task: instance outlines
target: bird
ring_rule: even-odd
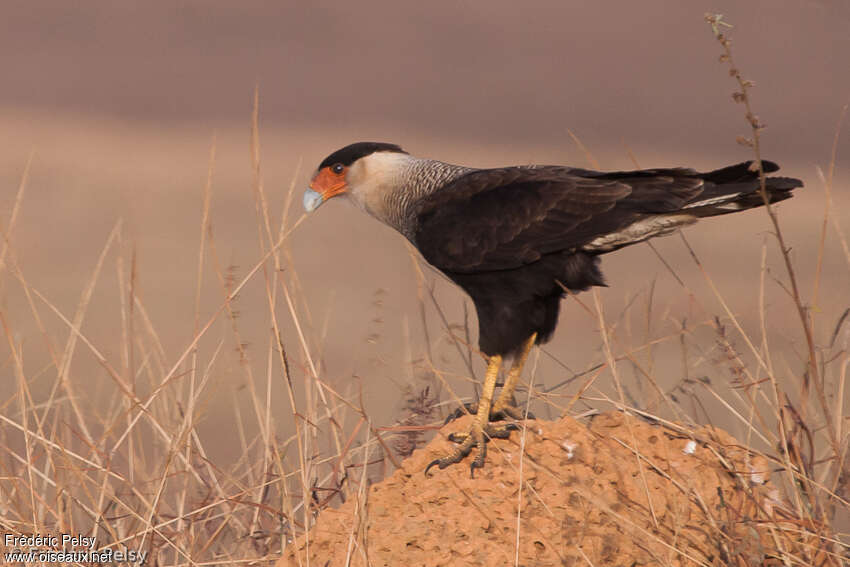
[[[477,309],[479,350],[488,358],[482,389],[468,433],[449,437],[457,444],[451,452],[427,464],[425,475],[434,465],[441,469],[460,462],[475,451],[470,464],[470,475],[485,465],[488,438],[508,438],[516,424],[496,425],[496,421],[523,418],[513,394],[532,346],[549,341],[557,325],[561,300],[567,294],[607,285],[599,268],[601,255],[672,232],[705,218],[743,211],[790,198],[794,189],[804,186],[800,179],[765,175],[780,169],[773,161],[760,161],[765,176],[763,193],[757,161],[748,161],[703,173],[683,167],[604,172],[558,165],[525,165],[491,168],[475,168],[412,156],[396,144],[381,142],[357,142],[336,150],[319,163],[302,198],[305,211],[312,212],[332,198],[343,197],[369,215],[402,234],[430,264],[466,292]],[[511,362],[497,399],[494,395],[501,366],[510,358]]]

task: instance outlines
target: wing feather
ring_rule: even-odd
[[[702,191],[702,181],[690,170],[654,170],[607,174],[556,166],[539,166],[475,170],[461,177],[423,200],[419,206],[415,242],[423,256],[433,265],[445,271],[465,273],[511,269],[539,260],[543,255],[569,249],[575,249],[601,235],[621,229],[644,215],[676,211]]]

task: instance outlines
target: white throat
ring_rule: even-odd
[[[410,178],[409,171],[411,166],[419,160],[407,154],[383,151],[371,154],[356,161],[350,166],[346,177],[348,188],[347,195],[356,206],[386,224],[395,225],[391,217],[397,202],[402,199]]]
[[[434,160],[417,158],[407,154],[395,152],[376,152],[358,160],[349,167],[346,178],[348,188],[347,195],[354,204],[380,221],[394,228],[415,244],[416,218],[417,204],[426,196],[444,187],[450,182],[471,169]]]

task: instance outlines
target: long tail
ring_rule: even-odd
[[[608,177],[638,180],[642,177],[651,180],[655,177],[681,176],[685,180],[690,179],[692,183],[683,185],[686,191],[692,191],[691,196],[684,196],[685,200],[660,202],[668,208],[664,211],[652,210],[646,211],[639,219],[613,232],[601,235],[583,246],[582,250],[595,254],[606,253],[658,236],[670,234],[680,227],[697,222],[701,218],[733,213],[765,205],[761,191],[758,172],[752,168],[754,162],[748,161],[702,174],[690,169],[645,170],[601,175]],[[794,189],[803,186],[802,180],[786,177],[766,177],[767,196],[771,203],[790,198]],[[778,165],[769,161],[762,161],[765,174],[778,171]],[[647,201],[658,208],[659,199],[653,197]],[[692,184],[694,177],[704,182],[699,185]]]
[[[704,180],[703,191],[690,202],[683,207],[682,211],[698,217],[707,217],[731,213],[764,205],[764,199],[761,193],[758,172],[753,161],[748,161],[697,175]],[[770,203],[781,201],[790,198],[794,189],[804,186],[800,179],[786,177],[766,177],[766,189]],[[768,174],[780,170],[775,162],[761,161],[764,172]]]

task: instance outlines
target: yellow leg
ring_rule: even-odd
[[[526,362],[531,349],[537,337],[536,331],[526,341],[521,350],[515,358],[513,362],[499,396],[492,408],[491,415],[495,416],[498,414],[506,415],[515,419],[522,419],[523,415],[514,404],[514,393],[524,366]]]
[[[459,442],[458,447],[445,457],[432,461],[426,468],[425,473],[436,464],[441,469],[459,462],[471,452],[474,446],[476,450],[476,454],[470,466],[472,475],[476,468],[482,468],[486,458],[486,441],[485,434],[490,434],[489,420],[491,407],[499,370],[503,359],[499,354],[490,357],[482,391],[476,414],[467,434],[459,436],[450,436],[451,440]],[[499,432],[495,436],[506,436]]]
[[[489,421],[489,416],[496,385],[498,374],[502,362],[502,358],[499,354],[490,357],[481,395],[479,401],[476,417],[476,422],[486,425]]]

